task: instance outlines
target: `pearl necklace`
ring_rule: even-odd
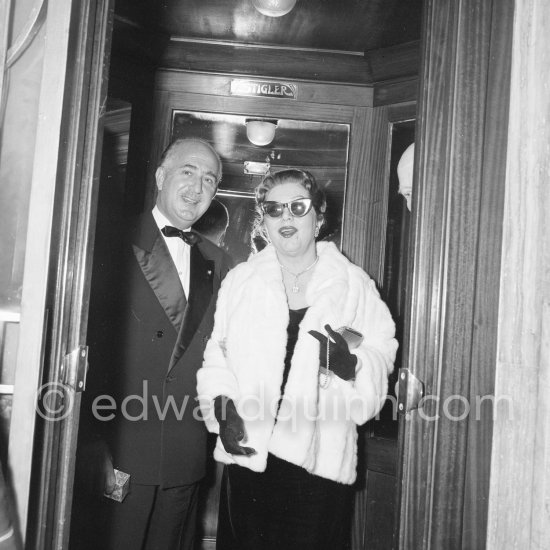
[[[309,265],[306,269],[298,273],[295,273],[291,271],[282,264],[278,262],[282,269],[290,274],[294,277],[294,282],[291,290],[294,294],[300,292],[300,288],[298,284],[299,280],[299,277],[307,272],[315,266],[319,259],[319,256],[317,256],[313,263]]]

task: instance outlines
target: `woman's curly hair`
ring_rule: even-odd
[[[296,183],[302,186],[307,190],[312,201],[312,205],[316,213],[318,220],[321,226],[325,220],[324,214],[326,210],[326,198],[324,190],[318,185],[313,175],[307,171],[296,169],[286,169],[275,173],[266,175],[262,181],[255,189],[255,216],[251,233],[252,247],[255,252],[260,250],[270,241],[264,223],[264,215],[262,207],[268,192],[276,186],[287,183]]]

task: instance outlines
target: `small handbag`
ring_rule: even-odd
[[[363,335],[359,332],[349,327],[343,326],[336,330],[335,332],[339,333],[345,340],[350,350],[358,347],[364,339]],[[330,335],[327,339],[327,368],[320,367],[319,372],[319,384],[322,389],[326,389],[329,387],[332,375],[329,363],[329,355],[330,341],[331,343]]]
[[[361,333],[349,327],[342,326],[334,332],[336,332],[342,335],[347,344],[349,349],[354,349],[358,347],[362,342],[364,337]]]

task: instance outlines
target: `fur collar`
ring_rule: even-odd
[[[319,316],[325,319],[324,323],[339,326],[352,323],[355,312],[354,304],[348,304],[352,273],[357,274],[362,271],[345,257],[332,242],[319,242],[317,245],[318,263],[309,282],[306,294],[306,300],[311,307],[326,312]],[[256,283],[265,286],[266,291],[272,291],[276,293],[283,303],[287,302],[280,267],[274,246],[270,244],[260,252],[250,258],[246,263],[241,265],[250,271],[250,275],[255,277]]]

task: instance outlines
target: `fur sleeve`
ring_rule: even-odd
[[[221,394],[235,400],[237,396],[237,382],[233,373],[229,367],[226,360],[225,340],[229,305],[228,302],[234,291],[235,270],[232,270],[223,281],[218,296],[214,321],[214,328],[205,350],[203,364],[197,373],[197,386],[198,398],[201,410],[207,429],[212,432],[218,433],[219,427],[214,415],[213,406],[213,399]]]
[[[338,380],[349,404],[349,411],[354,422],[361,425],[375,416],[381,408],[387,395],[388,376],[392,371],[398,344],[395,338],[395,325],[386,304],[382,301],[373,281],[366,274],[362,273],[360,294],[361,298],[358,303],[356,318],[353,325],[363,334],[364,338],[362,344],[352,352],[358,357],[357,372],[355,382],[351,383]]]

